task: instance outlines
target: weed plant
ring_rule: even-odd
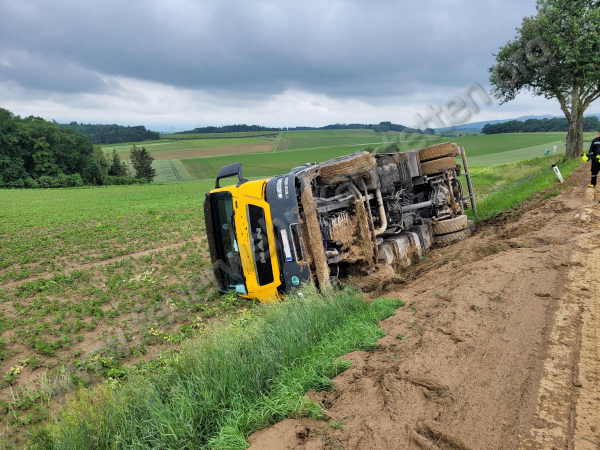
[[[142,370],[130,372],[128,383],[108,382],[92,390],[83,390],[56,428],[38,433],[38,448],[85,449],[129,448],[226,449],[243,449],[248,447],[245,439],[251,432],[287,417],[300,416],[325,417],[321,406],[312,403],[303,395],[309,390],[330,390],[334,388],[331,378],[350,366],[350,362],[337,360],[339,356],[352,351],[374,349],[377,340],[385,334],[376,324],[391,314],[404,303],[398,300],[377,299],[366,303],[360,294],[349,288],[323,295],[306,286],[303,296],[290,295],[284,303],[258,307],[251,316],[240,316],[227,325],[214,326],[200,337],[185,342],[180,354],[173,356],[153,371]]]

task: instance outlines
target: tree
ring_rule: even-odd
[[[517,31],[516,39],[507,43],[496,56],[497,64],[490,68],[490,80],[493,86],[492,94],[504,103],[514,99],[521,91],[530,91],[535,95],[557,100],[568,121],[569,126],[566,143],[566,154],[568,158],[579,156],[583,153],[583,114],[590,104],[600,96],[600,2],[596,0],[538,0],[536,16],[524,18],[522,25]]]
[[[134,144],[131,149],[130,156],[131,163],[135,171],[135,177],[139,179],[146,178],[149,183],[152,182],[156,174],[156,170],[152,168],[152,162],[154,159],[150,154],[145,148],[146,147],[139,148]]]
[[[122,177],[127,176],[127,168],[125,163],[121,161],[119,156],[115,149],[113,149],[112,156],[110,160],[110,165],[108,170],[108,174],[112,176]]]
[[[109,163],[103,150],[101,145],[94,145],[93,148],[92,158],[99,168],[101,173],[102,180],[108,175]]]
[[[101,169],[99,165],[92,159],[91,159],[88,164],[84,173],[85,178],[91,185],[98,184],[102,183],[102,178]]]

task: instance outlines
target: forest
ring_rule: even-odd
[[[503,123],[493,124],[486,124],[482,130],[482,134],[518,133],[527,132],[568,132],[568,122],[566,118],[554,118],[546,119],[529,119],[523,122],[516,120]],[[589,116],[584,118],[583,131],[588,132],[600,130],[600,120],[595,116]]]
[[[295,131],[318,130],[353,129],[371,129],[379,133],[384,133],[390,131],[409,133],[415,133],[435,135],[435,130],[429,128],[424,131],[403,126],[404,125],[394,124],[389,121],[385,121],[378,124],[361,124],[357,123],[347,124],[333,124],[320,127],[299,126],[295,127],[270,128],[257,125],[247,125],[243,124],[237,125],[230,125],[219,127],[210,126],[201,128],[196,128],[192,130],[179,132],[174,134],[193,134],[216,133],[251,132],[256,131]]]
[[[389,131],[408,133],[427,134],[434,135],[436,134],[434,129],[428,128],[425,130],[415,129],[398,124],[394,124],[389,121],[383,121],[378,124],[362,124],[358,123],[344,124],[337,123],[320,127],[309,127],[301,126],[295,127],[281,128],[281,131],[293,131],[316,130],[356,129],[371,129],[379,133],[385,133]]]
[[[199,127],[192,130],[185,131],[173,133],[174,134],[194,134],[217,133],[224,133],[243,132],[266,131],[279,131],[279,128],[270,128],[257,125],[233,124],[235,125],[229,125],[218,127],[215,126]]]
[[[145,173],[135,177],[130,176],[117,154],[107,158],[100,146],[93,145],[89,138],[79,132],[69,128],[61,129],[57,123],[47,121],[39,117],[30,116],[25,118],[15,115],[6,109],[0,108],[0,188],[46,188],[104,184],[142,184],[150,181]]]
[[[87,124],[72,122],[68,124],[59,124],[60,129],[72,129],[86,136],[94,145],[105,144],[112,144],[143,141],[160,139],[160,133],[148,130],[143,126],[122,126],[114,124],[110,125],[92,124]]]

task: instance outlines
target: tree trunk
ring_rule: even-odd
[[[575,156],[576,157],[581,157],[583,154],[583,111],[582,113],[578,120],[577,129],[577,147],[576,145],[577,152]]]
[[[565,156],[567,159],[577,157],[578,155],[578,140],[579,122],[575,117],[571,116],[568,120],[568,132],[566,140],[566,147]]]

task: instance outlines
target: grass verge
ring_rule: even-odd
[[[555,186],[560,186],[558,179],[551,166],[552,161],[556,163],[565,179],[581,162],[579,158],[566,160],[561,156],[551,160],[547,158],[537,158],[517,163],[505,164],[472,170],[473,183],[476,187],[476,198],[485,195],[477,204],[478,215],[473,216],[472,211],[468,211],[469,216],[477,221],[483,221],[516,206],[539,191]],[[489,190],[493,191],[486,195]]]
[[[199,338],[187,341],[180,353],[165,359],[163,364],[154,370],[132,369],[125,383],[109,381],[91,390],[83,389],[57,425],[47,427],[36,435],[34,448],[89,449],[114,448],[243,449],[248,447],[245,438],[253,431],[287,417],[302,416],[324,417],[324,410],[303,396],[309,390],[333,389],[331,378],[349,367],[351,363],[335,359],[351,351],[372,349],[385,333],[377,326],[378,322],[393,314],[403,303],[399,300],[377,299],[367,303],[357,291],[347,288],[323,296],[308,286],[302,296],[290,295],[284,303],[264,306],[233,319],[230,324],[212,327]]]

